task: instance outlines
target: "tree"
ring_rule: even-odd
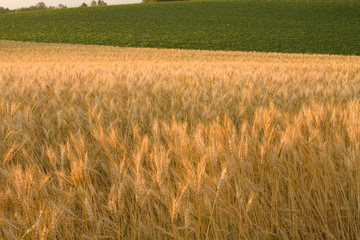
[[[8,8],[0,7],[0,14],[7,13],[16,12],[13,10],[9,10]]]
[[[45,3],[44,2],[40,2],[36,4],[35,8],[38,10],[42,10],[47,9],[47,7]]]
[[[108,4],[106,3],[102,0],[98,0],[98,6],[105,6]]]
[[[87,7],[88,5],[86,3],[82,3],[80,7]]]
[[[59,3],[58,8],[67,8],[67,6],[62,4],[60,4]]]
[[[44,10],[48,9],[48,8],[44,2],[40,2],[38,3],[34,6],[27,7],[23,7],[19,9],[16,10],[16,12],[31,11],[40,10]]]
[[[97,4],[95,0],[92,0],[91,5],[92,6],[97,6]]]

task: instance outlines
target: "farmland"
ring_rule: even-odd
[[[360,57],[292,54],[124,48],[0,41],[0,239],[273,239],[358,239],[360,235],[360,161]]]
[[[275,0],[271,1],[263,0],[243,0],[241,1],[194,1],[141,4],[87,8],[62,9],[43,11],[0,15],[0,39],[43,42],[89,44],[131,47],[177,48],[188,49],[225,50],[297,53],[312,53],[354,55],[360,55],[360,2],[353,0],[319,0],[315,1]]]

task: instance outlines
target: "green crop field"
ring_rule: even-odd
[[[356,55],[360,55],[360,2],[340,0],[335,1],[323,0],[314,1],[258,0],[245,0],[243,1],[197,1],[156,3],[125,5],[103,7],[63,9],[0,15],[0,39],[45,42],[72,43],[122,46],[222,50],[306,53],[314,53]]]

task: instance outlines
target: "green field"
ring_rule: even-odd
[[[198,1],[155,3],[86,8],[61,9],[0,15],[0,39],[45,42],[72,43],[106,45],[143,47],[197,49],[275,52],[310,53],[360,55],[360,1],[339,1],[320,0],[316,1],[254,0],[243,1]]]

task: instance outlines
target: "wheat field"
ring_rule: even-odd
[[[360,239],[360,57],[266,53],[145,49],[53,44],[43,44],[0,41],[0,239]]]

